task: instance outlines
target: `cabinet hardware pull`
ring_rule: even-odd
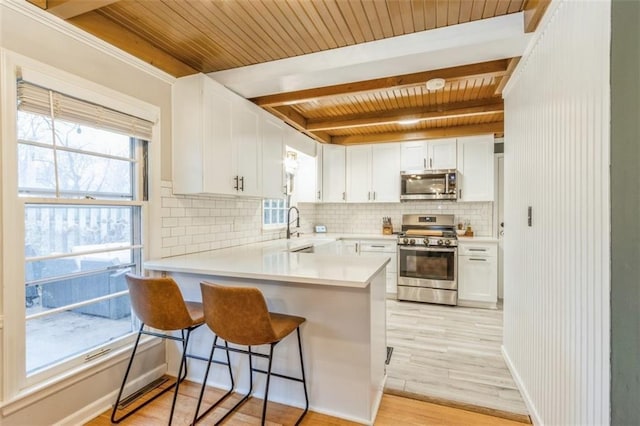
[[[376,193],[374,190],[373,195],[373,199],[375,202],[376,198]]]
[[[385,248],[385,246],[383,245],[371,245],[372,248]]]
[[[467,250],[472,251],[486,252],[487,250],[488,249],[480,248],[470,248]]]
[[[487,260],[488,259],[480,258],[469,258],[470,261],[481,261],[486,262]]]
[[[370,202],[371,198],[371,192],[368,192],[368,199]]]
[[[241,185],[240,189],[243,193],[244,191],[244,177],[242,177],[244,176],[240,177],[240,181]]]
[[[430,165],[431,170],[433,168],[433,164],[431,163],[433,163],[433,159],[431,158],[429,159]]]
[[[342,196],[343,201],[346,200],[346,192],[344,192],[343,191]]]
[[[316,192],[318,193],[317,198],[319,200],[321,200],[321,193],[320,191]]]
[[[239,177],[237,176],[234,177],[235,183],[234,189],[237,191],[239,188]]]
[[[462,189],[460,189],[459,192],[459,198],[462,198]]]
[[[423,166],[425,170],[426,168],[426,158],[423,158]]]

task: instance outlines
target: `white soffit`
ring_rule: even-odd
[[[235,92],[247,98],[272,94],[425,71],[512,57],[522,56],[531,35],[524,33],[524,13],[513,14],[404,35],[356,45],[243,67],[210,73],[209,76]]]

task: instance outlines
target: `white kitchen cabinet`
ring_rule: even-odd
[[[233,153],[232,162],[235,166],[234,184],[237,175],[238,183],[236,190],[236,195],[253,196],[261,196],[261,181],[262,159],[261,154],[260,121],[262,112],[259,108],[242,98],[239,97],[234,99],[232,112],[232,151]]]
[[[425,141],[421,141],[405,142],[401,144],[401,168],[403,171],[412,170],[432,170],[453,169],[457,169],[457,163],[456,138],[450,139],[437,139]]]
[[[460,240],[458,248],[458,305],[463,306],[474,306],[495,308],[497,304],[497,276],[498,272],[497,263],[497,242],[488,242],[464,241]]]
[[[345,194],[346,190],[345,186],[346,166],[346,151],[344,146],[332,145],[324,145],[322,148],[322,202],[341,202],[345,201]]]
[[[261,172],[262,168],[261,145],[259,130],[260,109],[203,74],[197,74],[177,79],[173,87],[173,138],[173,184],[174,192],[180,194],[215,194],[261,196]]]
[[[494,136],[490,135],[471,136],[458,139],[458,188],[459,186],[458,202],[494,201]]]
[[[346,171],[346,201],[351,202],[399,202],[400,192],[400,145],[395,143],[367,145],[348,147],[346,151],[347,164]]]
[[[286,196],[285,190],[284,169],[284,123],[274,117],[264,114],[260,123],[261,127],[260,131],[262,138],[262,196],[266,199],[280,199]]]
[[[361,256],[380,256],[389,257],[391,261],[387,264],[386,273],[386,293],[390,295],[397,295],[397,244],[396,240],[360,240],[358,247],[358,251]]]

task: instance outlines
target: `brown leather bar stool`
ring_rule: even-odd
[[[295,424],[299,424],[308,411],[309,404],[304,369],[300,331],[299,326],[307,320],[301,317],[269,312],[263,294],[259,289],[251,287],[228,287],[202,281],[201,286],[205,320],[208,327],[218,336],[227,342],[248,347],[247,351],[216,345],[215,339],[212,349],[211,358],[216,347],[228,351],[241,352],[249,355],[250,383],[250,388],[248,393],[215,424],[221,423],[250,397],[253,389],[253,372],[259,372],[267,375],[261,422],[264,426],[268,399],[269,386],[271,376],[292,380],[302,383],[305,397],[305,408]],[[301,378],[271,372],[274,348],[281,340],[290,335],[295,330],[297,334],[301,373]],[[202,415],[198,414],[205,390],[208,372],[208,368],[203,381],[194,419],[194,424],[210,412],[213,406],[209,407]],[[266,371],[253,367],[252,360],[254,356],[268,358],[268,367]],[[269,355],[263,354],[252,351],[250,347],[269,344]]]
[[[187,365],[186,360],[188,343],[191,332],[204,323],[203,307],[201,303],[185,301],[176,282],[171,278],[155,278],[143,277],[127,274],[126,279],[128,285],[132,308],[136,316],[140,319],[141,323],[133,349],[111,416],[111,423],[118,423],[166,392],[175,388],[169,421],[169,425],[171,424],[180,384],[187,375]],[[183,349],[178,376],[174,384],[164,389],[152,398],[117,419],[116,414],[121,403],[122,394],[133,362],[140,339],[143,334],[174,340],[182,342]],[[145,330],[145,326],[165,332],[161,333]],[[174,336],[169,332],[181,330],[181,337]]]

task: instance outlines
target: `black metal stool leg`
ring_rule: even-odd
[[[144,324],[142,323],[139,330],[133,349],[123,380],[122,384],[119,391],[111,416],[111,423],[118,423],[129,415],[130,413],[124,416],[119,419],[116,419],[116,413],[118,409],[122,395],[134,358],[144,326]]]
[[[270,382],[274,347],[276,343],[272,343],[270,346],[268,361],[267,377],[266,382],[264,399],[263,406],[261,422],[261,425],[264,426],[265,424],[266,413],[268,401],[268,395]]]
[[[305,399],[305,408],[303,412],[296,422],[296,426],[299,425],[305,415],[307,414],[309,405],[308,394],[306,384],[306,379],[304,367],[302,349],[301,336],[299,326],[296,330],[297,332],[298,344],[300,360],[301,373]]]
[[[174,394],[168,424],[171,425],[176,403],[179,390],[179,386],[181,382],[184,378],[181,379],[183,373],[183,369],[186,370],[186,348],[188,344],[189,338],[192,330],[188,328],[186,336],[183,341],[183,350],[181,359],[180,366],[176,379]],[[182,334],[184,337],[184,329]]]
[[[219,425],[229,416],[243,404],[248,400],[252,393],[253,389],[253,370],[252,363],[251,346],[248,346],[249,361],[250,381],[250,386],[249,390],[246,395],[243,396],[242,399],[237,402],[228,412],[224,414],[222,418],[218,420],[215,424],[216,426]]]

